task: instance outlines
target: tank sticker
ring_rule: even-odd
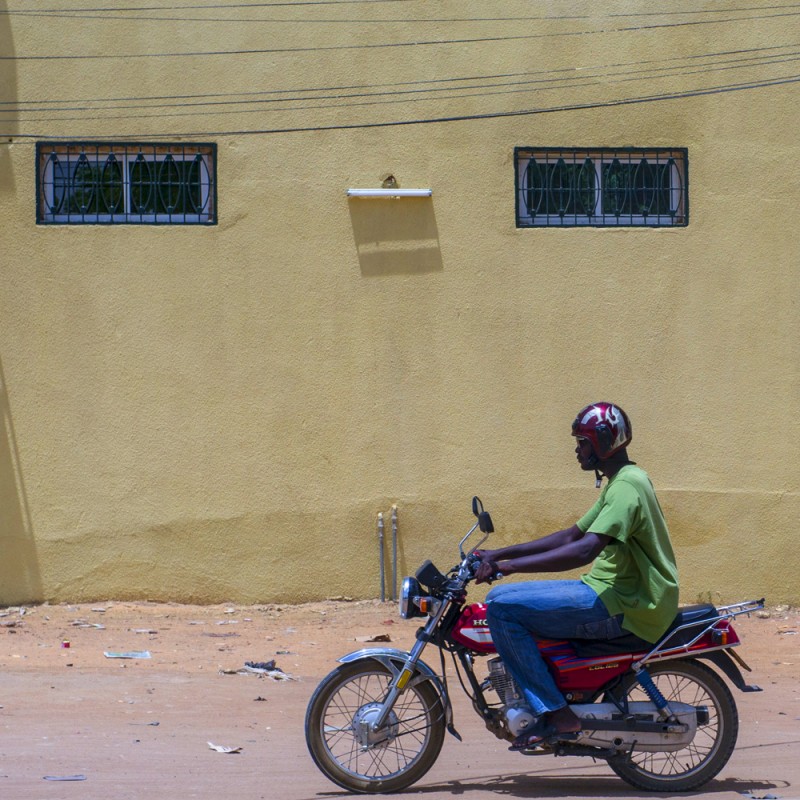
[[[478,643],[492,643],[491,633],[488,628],[484,629],[474,628],[463,628],[458,632],[464,637]]]

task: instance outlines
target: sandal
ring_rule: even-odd
[[[517,736],[514,741],[508,749],[512,752],[518,752],[530,749],[543,742],[558,741],[568,741],[577,739],[579,735],[580,731],[570,732],[561,732],[552,724],[540,719],[528,730]]]

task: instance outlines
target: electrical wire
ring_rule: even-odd
[[[800,82],[800,73],[762,82],[753,82],[710,87],[680,92],[577,104],[570,104],[545,108],[517,110],[436,118],[346,124],[323,126],[309,126],[292,128],[188,133],[183,135],[192,137],[239,136],[266,134],[311,132],[331,130],[344,130],[361,129],[493,119],[622,106],[653,102],[682,99],[796,83]]]
[[[256,129],[175,132],[102,136],[93,135],[61,137],[46,136],[36,133],[0,132],[0,136],[14,140],[87,141],[151,140],[183,138],[218,138],[366,129],[371,129],[498,119],[614,107],[686,99],[718,94],[800,83],[800,74],[779,77],[774,79],[700,88],[671,93],[623,98],[609,100],[527,109],[399,120]]]
[[[119,102],[134,103],[151,103],[155,101],[172,101],[163,107],[172,107],[178,104],[173,101],[205,99],[200,105],[213,105],[217,102],[216,98],[256,98],[268,95],[298,95],[317,92],[341,92],[357,90],[370,90],[395,89],[399,87],[424,87],[442,84],[498,80],[536,76],[558,76],[551,80],[564,80],[579,73],[589,74],[598,70],[606,70],[637,66],[663,71],[689,67],[689,64],[663,67],[651,67],[658,64],[671,64],[684,61],[694,63],[703,59],[714,59],[729,56],[744,56],[744,58],[725,61],[710,61],[709,64],[730,63],[743,60],[755,61],[768,58],[779,58],[778,54],[766,56],[768,52],[800,47],[800,41],[787,44],[765,47],[730,50],[606,64],[507,73],[461,76],[375,84],[356,84],[262,90],[258,91],[146,96],[70,99],[0,100],[0,106],[16,104],[21,111],[23,106],[55,104],[94,104]],[[376,93],[390,95],[394,91]],[[297,97],[270,99],[302,99]],[[142,108],[158,107],[143,104]],[[441,90],[459,87],[441,87]],[[249,102],[242,100],[233,102]],[[783,54],[790,56],[795,53]]]
[[[238,3],[190,4],[169,6],[105,7],[67,9],[63,8],[55,9],[39,9],[35,12],[21,9],[7,9],[0,11],[0,15],[15,15],[61,13],[65,11],[82,12],[122,12],[194,9],[224,9],[270,7],[293,7],[373,4],[417,2],[419,0],[276,0],[272,2]]]
[[[754,66],[751,59],[741,59],[749,63],[732,63],[720,62],[698,69],[691,69],[682,65],[646,71],[612,72],[584,76],[579,83],[566,83],[570,78],[543,79],[484,85],[475,84],[458,87],[419,88],[377,93],[362,92],[334,95],[319,95],[302,98],[297,97],[219,101],[198,103],[163,103],[151,105],[113,106],[97,109],[88,109],[84,106],[55,109],[0,109],[0,115],[15,113],[28,114],[54,110],[60,113],[68,111],[155,110],[159,113],[92,116],[44,118],[1,120],[7,122],[30,122],[103,121],[131,119],[265,113],[311,110],[326,110],[391,104],[473,98],[588,87],[593,85],[678,77],[785,63],[800,60],[800,52],[760,61]],[[260,104],[258,108],[225,110],[212,110],[166,113],[162,109],[201,107],[206,109],[213,105],[244,105]],[[335,101],[344,99],[357,101],[341,103],[334,102],[311,105],[265,108],[263,104],[281,104],[309,100]],[[428,96],[409,96],[422,93]],[[529,84],[546,84],[533,87]],[[375,98],[362,101],[358,98]],[[396,95],[406,95],[397,99]],[[448,94],[442,92],[458,92]]]
[[[0,55],[0,61],[22,62],[27,61],[74,60],[131,60],[135,59],[239,56],[277,54],[408,48],[533,40],[547,38],[589,36],[603,34],[658,30],[668,28],[705,25],[720,25],[735,22],[751,22],[757,20],[800,16],[800,12],[792,12],[748,17],[681,22],[603,29],[553,32],[447,39],[312,46],[179,52],[143,53],[127,53],[23,55]]]
[[[122,17],[102,16],[102,14],[117,13],[129,15],[143,11],[168,11],[190,9],[223,9],[323,5],[341,5],[352,4],[341,2],[316,3],[280,2],[243,4],[239,3],[202,5],[136,7],[123,8],[41,9],[36,10],[20,9],[10,9],[0,10],[0,16],[23,16],[84,19],[88,18],[112,21],[162,21],[166,20],[212,22],[289,22],[346,24],[377,23],[381,24],[437,23],[470,23],[510,21],[534,21],[588,19],[592,16],[619,18],[658,16],[708,15],[713,14],[776,10],[799,7],[797,3],[780,5],[733,7],[718,9],[701,9],[646,12],[622,12],[594,15],[580,14],[568,15],[519,15],[513,16],[379,19],[299,19],[255,18],[203,17],[156,17],[126,16]],[[359,0],[363,2],[381,2],[381,0]],[[390,2],[399,0],[385,0]]]
[[[797,61],[798,52],[780,52],[799,45],[793,44],[582,68],[572,68],[472,77],[463,77],[390,84],[273,90],[257,92],[85,100],[0,101],[0,125],[128,120],[274,112],[335,111],[387,104],[454,101],[503,95],[539,93],[543,91],[588,88],[594,85],[701,75],[730,70],[762,68]],[[746,21],[799,16],[800,12],[782,13],[745,17],[706,19],[604,29],[540,32],[529,34],[421,41],[347,44],[310,47],[180,53],[166,53],[0,56],[0,61],[14,61],[211,56],[385,48],[514,41],[561,36],[583,36]],[[182,134],[178,136],[228,136],[379,127],[482,119],[658,101],[795,83],[798,76],[787,75],[777,78],[762,78],[736,83],[592,103],[448,116],[421,116],[416,119],[303,126],[289,126]],[[144,10],[272,7],[387,2],[415,2],[411,0],[313,0],[309,2],[246,3],[138,8]],[[760,8],[714,9],[715,14],[800,8],[800,3]],[[640,14],[610,14],[606,17],[654,17],[664,12],[648,12]],[[666,12],[666,16],[706,14],[703,10]],[[83,9],[83,11],[130,11],[138,9]],[[734,54],[742,57],[718,61],[708,60]],[[25,138],[30,134],[10,133],[13,138]],[[79,117],[63,116],[70,112],[81,112]],[[46,118],[28,116],[43,113],[52,115]],[[140,113],[108,114],[115,111],[131,111]],[[123,17],[127,22],[137,18]],[[188,102],[156,102],[182,100]]]
[[[446,18],[396,18],[392,19],[374,18],[346,18],[336,19],[282,18],[202,17],[142,16],[110,17],[98,14],[80,14],[66,10],[61,13],[21,12],[25,17],[33,17],[55,19],[98,20],[110,22],[161,22],[168,21],[214,23],[248,24],[255,23],[278,24],[282,23],[301,24],[378,24],[382,25],[393,24],[408,25],[412,24],[473,23],[502,22],[538,22],[543,21],[589,19],[588,15],[574,15],[553,17],[541,16]]]
[[[792,8],[797,7],[797,4],[781,4],[783,5],[759,6],[753,6],[741,8],[703,9],[696,9],[676,11],[669,11],[627,12],[609,13],[608,17],[630,17],[663,16],[695,14],[702,14],[725,13],[747,11],[759,11]]]

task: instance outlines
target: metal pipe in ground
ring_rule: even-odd
[[[392,505],[391,510],[392,542],[392,588],[391,597],[392,601],[397,601],[397,505]]]
[[[383,514],[382,512],[378,514],[377,528],[378,534],[379,563],[380,581],[380,598],[381,602],[385,602],[385,569],[384,546],[384,525]]]

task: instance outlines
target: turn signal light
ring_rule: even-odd
[[[419,607],[420,611],[426,614],[431,613],[434,607],[433,598],[429,597],[415,597],[415,604]]]

